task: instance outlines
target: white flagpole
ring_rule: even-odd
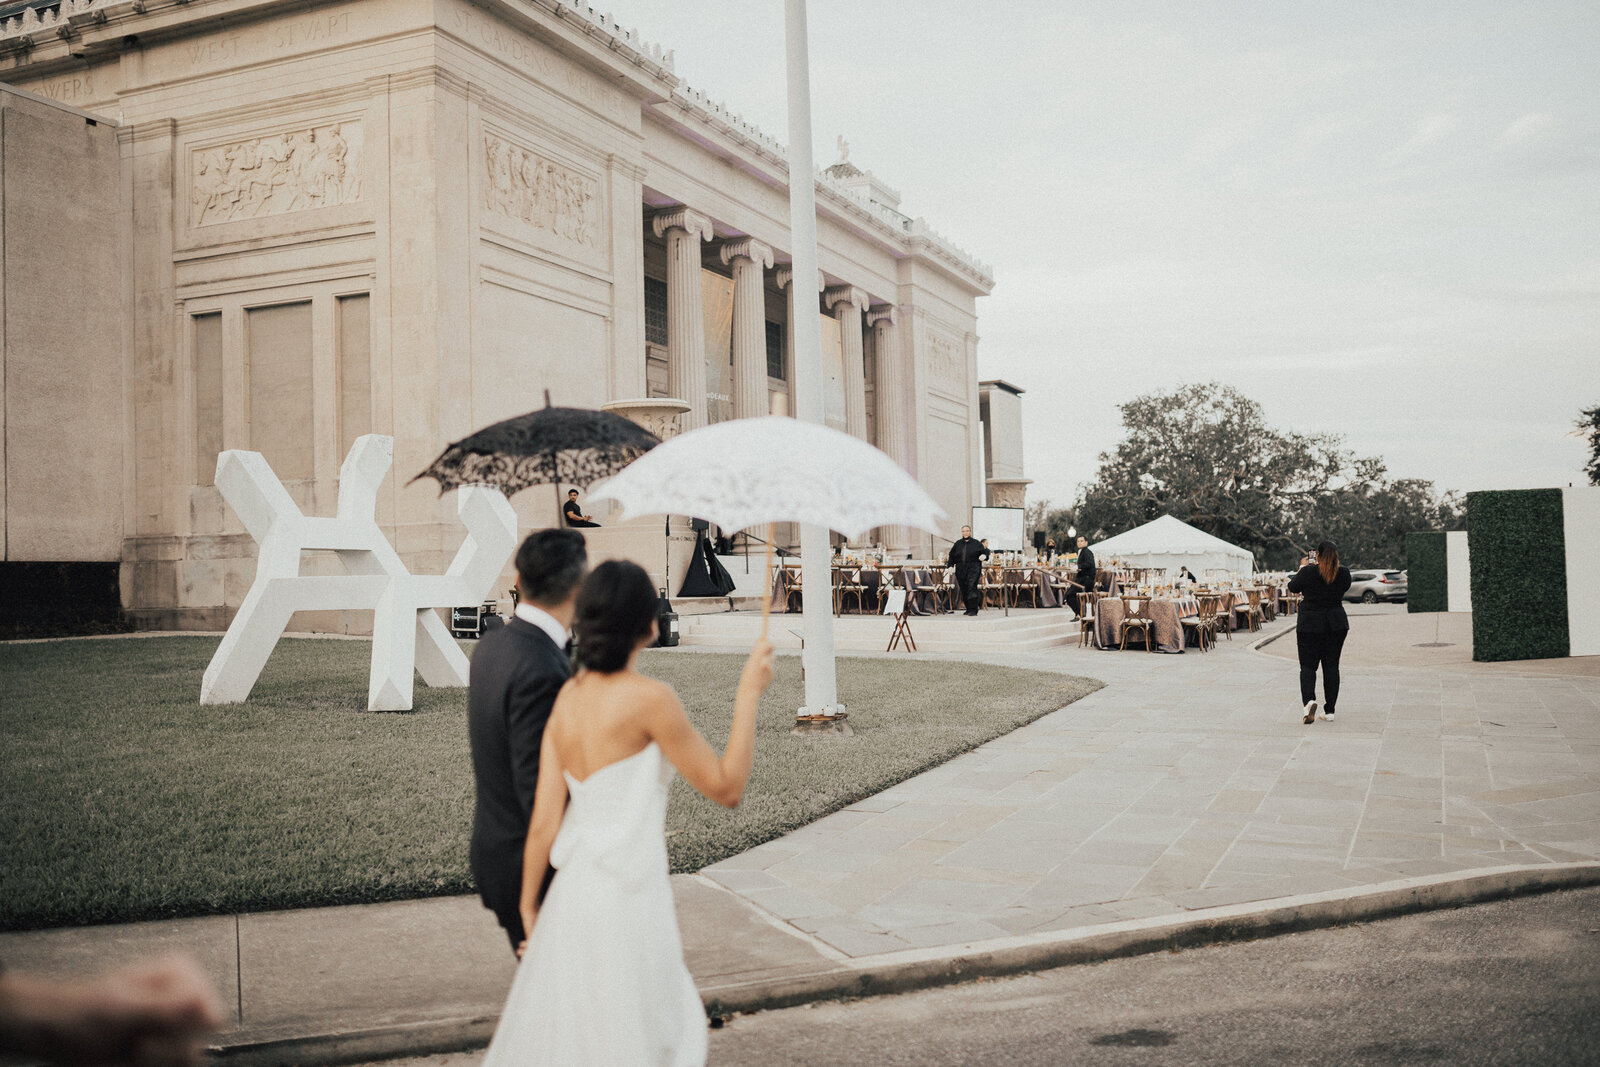
[[[786,0],[786,29],[791,253],[797,322],[793,323],[796,418],[819,424],[824,422],[823,385],[819,327],[814,285],[818,274],[806,0]],[[805,697],[802,714],[835,714],[838,710],[828,529],[812,524],[801,524]]]

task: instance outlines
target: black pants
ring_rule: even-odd
[[[981,564],[959,564],[954,568],[957,587],[967,614],[976,614],[981,606],[982,594],[980,587],[982,572]]]
[[[1321,633],[1297,632],[1297,643],[1300,668],[1301,705],[1314,700],[1317,669],[1321,665],[1325,698],[1323,706],[1325,712],[1334,713],[1340,686],[1339,662],[1342,649],[1349,630]]]

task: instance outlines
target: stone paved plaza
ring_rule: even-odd
[[[983,656],[984,661],[1094,676],[1109,685],[1074,705],[821,821],[705,870],[707,876],[832,950],[853,957],[1069,928],[1459,871],[1600,857],[1600,664],[1590,659],[1497,665],[1471,664],[1459,644],[1465,616],[1446,617],[1448,647],[1434,649],[1436,618],[1382,607],[1351,610],[1358,638],[1352,638],[1336,721],[1301,724],[1291,618],[1223,644],[1214,653],[1154,656],[1063,647],[1039,653]],[[1279,632],[1278,647],[1251,647]]]

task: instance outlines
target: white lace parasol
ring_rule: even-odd
[[[686,515],[711,520],[728,533],[767,523],[790,522],[819,524],[852,538],[878,526],[903,525],[933,532],[944,511],[911,476],[880,450],[843,432],[780,415],[720,422],[667,440],[591,490],[590,501],[611,500],[621,505],[625,519],[650,514]]]

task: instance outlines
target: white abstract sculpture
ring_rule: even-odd
[[[376,493],[392,462],[393,438],[379,434],[359,437],[341,467],[336,518],[304,516],[260,453],[230,449],[219,454],[215,484],[259,546],[256,578],[202,678],[201,704],[244,702],[294,612],[310,610],[374,610],[368,710],[410,710],[413,704],[413,669],[432,687],[468,685],[468,661],[433,608],[482,604],[516,544],[516,515],[499,489],[473,485],[459,490],[457,511],[469,533],[444,576],[411,575],[376,523]],[[300,560],[303,549],[335,550],[348,575],[301,576]]]

